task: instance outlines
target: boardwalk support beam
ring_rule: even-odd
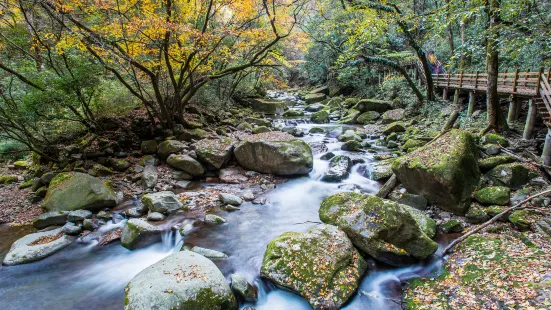
[[[476,102],[476,92],[474,91],[470,91],[472,92],[469,92],[468,112],[468,115],[469,117],[472,116],[473,113],[475,108]]]
[[[519,111],[521,108],[520,104],[521,102],[519,98],[514,96],[513,95],[510,99],[510,100],[507,123],[510,125],[515,121],[518,119]]]
[[[530,99],[528,102],[529,107],[523,134],[523,139],[527,140],[531,139],[533,132],[535,121],[536,121],[537,107],[534,100]]]

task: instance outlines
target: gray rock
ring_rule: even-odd
[[[68,212],[66,211],[56,211],[54,212],[50,212],[44,213],[39,216],[33,220],[33,226],[37,229],[41,229],[45,228],[49,226],[57,226],[66,224]]]
[[[258,298],[258,293],[256,288],[252,285],[242,276],[238,274],[232,274],[230,278],[231,278],[231,286],[234,292],[245,300],[251,302],[256,302]]]
[[[165,217],[162,213],[156,212],[150,212],[147,217],[147,220],[150,221],[161,221],[165,219]]]
[[[400,204],[407,205],[414,208],[418,210],[425,210],[429,201],[426,198],[421,195],[417,195],[406,193],[393,192],[389,194],[389,199],[399,203]]]
[[[331,160],[334,156],[335,158],[335,154],[333,152],[329,152],[325,154],[320,157],[321,160]]]
[[[332,158],[329,165],[329,170],[323,175],[321,180],[327,182],[339,182],[347,178],[348,178],[350,170],[352,163],[349,157],[343,155],[339,155]]]
[[[82,231],[82,227],[71,222],[67,222],[62,228],[62,232],[68,235],[75,236],[75,235],[79,235]]]
[[[225,205],[220,208],[225,211],[229,211],[228,212],[240,210],[240,208],[229,204]]]
[[[111,220],[112,214],[110,211],[107,211],[103,210],[99,212],[98,213],[96,216],[98,219],[104,220],[106,221]]]
[[[141,150],[143,154],[155,154],[157,151],[157,147],[158,145],[156,141],[154,140],[146,140],[148,141],[143,141],[141,144]]]
[[[145,166],[144,170],[141,176],[142,183],[145,188],[154,188],[157,183],[158,177],[158,172],[156,167],[152,165],[149,165]]]
[[[99,224],[95,221],[92,219],[84,219],[82,225],[83,229],[92,231],[98,228],[99,226]]]
[[[141,219],[129,219],[126,223],[122,230],[121,245],[126,248],[132,250],[150,245],[162,241],[162,231],[159,227],[152,225]]]
[[[84,219],[88,219],[92,217],[92,212],[88,210],[76,210],[68,213],[67,220],[74,223],[83,221]]]
[[[124,211],[125,216],[129,218],[138,218],[145,214],[147,210],[143,210],[143,208],[136,207],[132,207]]]
[[[238,206],[242,204],[243,203],[242,199],[234,195],[225,193],[220,193],[219,195],[219,199],[222,203],[227,204],[233,205],[234,206]]]
[[[179,233],[183,236],[189,235],[194,229],[193,224],[191,223],[186,223],[179,229]]]
[[[52,172],[48,172],[46,173],[40,177],[40,182],[44,185],[48,186],[55,176],[56,175]]]
[[[56,229],[27,235],[16,241],[12,245],[9,252],[6,255],[3,261],[3,265],[9,266],[33,262],[41,260],[53,254],[71,244],[75,239],[74,237],[68,236],[63,233],[62,228]],[[45,243],[39,241],[46,238],[50,239],[50,241]]]
[[[184,180],[180,180],[182,181],[178,181],[174,184],[174,188],[177,189],[186,189],[190,186],[191,182],[192,181]]]
[[[223,218],[219,216],[212,214],[209,214],[205,215],[205,220],[203,220],[207,223],[215,224],[219,224],[226,223],[226,220]]]
[[[176,179],[177,180],[192,180],[193,178],[193,176],[188,173],[184,171],[183,171],[176,170],[172,171],[172,178]]]
[[[163,159],[167,158],[168,156],[172,154],[177,153],[185,149],[185,144],[179,141],[175,140],[166,140],[158,145],[157,150],[157,152],[160,158]]]
[[[312,151],[307,143],[283,132],[268,132],[249,136],[235,147],[234,154],[238,163],[247,169],[265,173],[270,173],[278,175],[299,175],[309,173],[313,167],[313,158]]]
[[[190,250],[201,255],[208,258],[214,258],[216,259],[225,258],[229,257],[227,255],[221,252],[214,250],[195,246]]]
[[[199,141],[195,144],[196,148],[197,159],[204,164],[209,168],[216,170],[222,168],[227,161],[231,158],[234,143],[230,137],[224,137],[226,138],[212,139],[204,139]]]
[[[217,309],[238,310],[237,302],[224,276],[212,261],[196,253],[189,251],[183,251],[171,255],[145,269],[130,281],[125,290],[126,310],[171,309]]]
[[[255,199],[254,193],[250,190],[245,190],[242,196],[242,198],[246,201],[251,201]]]
[[[152,212],[168,213],[172,213],[181,210],[182,204],[174,193],[169,191],[164,191],[160,192],[147,194],[142,197],[142,204],[146,207]]]

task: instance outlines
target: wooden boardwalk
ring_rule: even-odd
[[[539,71],[535,72],[528,71],[524,72],[517,70],[514,72],[503,72],[498,74],[498,94],[502,96],[512,96],[512,98],[523,98],[533,100],[537,107],[537,111],[542,117],[547,126],[551,127],[551,67],[546,72],[542,67]],[[448,73],[432,74],[435,87],[438,88],[451,90],[458,89],[466,92],[485,93],[487,86],[487,74],[484,72],[474,72],[470,73],[464,73],[454,74]]]

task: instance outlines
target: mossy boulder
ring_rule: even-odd
[[[173,154],[178,153],[184,149],[185,148],[185,144],[179,141],[175,140],[166,140],[159,144],[157,148],[157,152],[160,158],[162,159],[166,159],[169,155]]]
[[[528,218],[529,212],[526,210],[516,210],[510,214],[508,218],[511,223],[518,229],[522,231],[525,231],[530,230],[531,222]]]
[[[465,215],[465,218],[466,222],[473,224],[479,224],[484,222],[488,220],[489,216],[486,211],[486,208],[477,203],[472,203],[467,212]]]
[[[403,144],[402,149],[407,152],[414,150],[423,146],[427,143],[426,141],[413,139],[409,139]]]
[[[274,115],[275,114],[282,114],[284,111],[285,107],[285,103],[280,101],[255,98],[251,100],[251,105],[252,107],[254,112],[256,112]]]
[[[362,139],[355,131],[351,130],[347,130],[347,131],[337,137],[337,140],[341,142],[345,142],[353,140],[360,142],[362,141]]]
[[[326,131],[323,128],[319,127],[312,127],[309,131],[309,133],[314,134],[320,133],[324,133]]]
[[[14,167],[19,170],[25,170],[29,167],[31,166],[31,162],[25,160],[22,160],[14,162]]]
[[[75,172],[59,173],[51,182],[48,188],[47,194],[43,203],[42,208],[48,211],[70,211],[82,209],[93,211],[98,211],[107,208],[113,208],[116,204],[116,199],[113,191],[99,179],[83,173]]]
[[[111,167],[115,170],[121,172],[123,172],[127,170],[131,165],[128,161],[122,159],[112,158],[110,160]]]
[[[323,111],[323,110],[321,111],[312,113],[310,119],[313,123],[320,124],[328,123],[329,121],[329,115],[327,111]]]
[[[288,232],[281,235],[268,244],[264,257],[260,273],[262,277],[271,281],[281,287],[295,292],[306,299],[314,309],[338,309],[352,296],[358,287],[360,279],[366,269],[366,263],[344,232],[334,226],[328,225],[318,225],[304,233]]]
[[[481,138],[481,142],[484,144],[497,144],[502,146],[505,147],[509,146],[509,144],[508,140],[504,137],[500,135],[493,133],[488,133]]]
[[[231,157],[234,145],[234,141],[228,137],[227,138],[211,139],[205,139],[198,141],[195,145],[196,148],[195,151],[197,155],[197,159],[202,163],[208,168],[215,169],[219,169],[223,167]]]
[[[395,160],[392,166],[392,170],[408,192],[426,197],[431,203],[443,209],[460,215],[465,214],[470,205],[472,193],[478,184],[480,176],[478,168],[478,151],[473,138],[468,132],[457,130],[452,130],[441,137],[436,141]]]
[[[121,239],[121,245],[127,249],[132,250],[145,247],[152,244],[162,241],[162,230],[158,227],[150,224],[142,219],[129,219],[125,224],[122,230]]]
[[[428,204],[428,200],[421,195],[416,195],[408,193],[395,192],[391,192],[388,198],[400,204],[408,205],[409,206],[422,211],[426,209]],[[391,172],[388,178],[393,173]]]
[[[441,225],[440,224],[440,229],[441,229],[443,233],[459,233],[463,231],[463,226],[459,221],[455,220],[449,220]]]
[[[186,141],[199,140],[204,139],[208,137],[208,132],[204,130],[199,128],[194,128],[196,129],[184,129],[184,130],[178,137],[179,140]]]
[[[284,118],[285,117],[295,117],[304,116],[304,112],[300,110],[288,110],[283,113]]]
[[[263,173],[269,173],[279,175],[299,175],[309,173],[313,167],[313,157],[311,147],[305,142],[295,138],[289,134],[281,132],[268,132],[249,136],[235,146],[234,152],[237,162],[243,167],[247,169]]]
[[[321,102],[326,99],[326,95],[324,94],[316,93],[318,94],[308,94],[304,97],[304,101],[308,104],[312,104],[316,103]]]
[[[383,113],[391,109],[392,109],[391,102],[387,101],[372,99],[362,99],[358,101],[358,103],[353,107],[357,110],[363,113],[364,112],[371,111],[375,111],[379,113]]]
[[[406,125],[404,122],[398,121],[399,122],[395,122],[388,125],[383,128],[383,134],[385,135],[389,135],[392,133],[396,133],[405,132],[406,130]]]
[[[319,211],[320,219],[325,223],[338,226],[343,230],[358,249],[380,261],[395,266],[401,266],[413,263],[418,259],[425,259],[434,253],[438,246],[431,238],[435,236],[436,230],[436,225],[435,221],[426,216],[418,210],[395,202],[377,197],[350,192],[332,195],[322,201]]]
[[[513,189],[517,189],[521,188],[525,185],[532,179],[538,176],[533,170],[520,163],[512,163],[508,164],[499,165],[490,170],[486,175],[493,183],[495,185],[504,186],[509,187]]]
[[[188,155],[181,155],[171,154],[167,159],[167,164],[174,168],[178,170],[184,171],[194,176],[202,176],[205,171],[203,166],[195,159]]]
[[[169,256],[143,270],[130,281],[125,289],[125,310],[174,309],[180,310],[195,309],[238,310],[237,302],[224,276],[212,261],[199,254],[189,251],[182,251]]]
[[[360,100],[359,98],[346,98],[342,103],[342,105],[343,107],[348,109],[356,105]]]
[[[270,128],[269,128],[265,126],[258,126],[254,128],[253,127],[252,133],[253,131],[253,134],[265,133],[266,132],[271,132]]]
[[[352,163],[351,159],[347,156],[341,155],[333,157],[330,161],[329,166],[329,170],[322,176],[321,180],[327,182],[339,182],[349,177],[350,170],[351,166],[352,168]]]
[[[483,204],[490,205],[505,205],[509,202],[511,190],[507,187],[499,186],[492,186],[490,187],[482,188],[475,193],[475,199],[479,202]]]
[[[341,150],[346,151],[355,152],[357,152],[361,151],[362,148],[362,144],[359,142],[355,140],[351,140],[346,142],[341,146]]]
[[[339,123],[343,124],[347,124],[351,125],[353,124],[357,124],[358,122],[357,120],[362,113],[362,112],[352,108],[353,109],[349,109],[345,115],[340,121],[339,119]]]
[[[247,122],[242,122],[236,127],[238,130],[245,131],[252,131],[253,128],[252,125]]]
[[[157,151],[158,144],[157,141],[153,140],[146,140],[141,143],[141,150],[143,154],[155,154]]]
[[[33,220],[33,226],[37,229],[43,229],[50,226],[60,226],[65,224],[67,220],[68,214],[70,212],[64,211],[56,211],[44,213],[39,216]]]
[[[499,165],[515,162],[515,158],[511,156],[493,156],[495,157],[491,157],[479,160],[479,168],[484,171],[487,171]]]
[[[373,123],[381,117],[380,113],[375,111],[366,111],[368,112],[361,113],[357,118],[357,123],[365,125]]]
[[[0,184],[9,184],[14,183],[18,181],[18,176],[14,175],[0,175]]]
[[[265,119],[258,118],[252,117],[248,117],[244,119],[244,121],[252,125],[262,126],[269,127],[271,126],[271,122]]]

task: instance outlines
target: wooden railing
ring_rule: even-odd
[[[551,72],[551,68],[547,71],[547,75],[541,74],[540,77],[540,86],[538,91],[538,95],[541,96],[547,110],[550,114],[551,116],[551,88],[550,84]]]
[[[549,103],[551,106],[551,92],[548,93],[551,75],[551,68],[545,73],[542,67],[538,72],[532,72],[528,71],[524,72],[517,70],[514,72],[503,72],[498,74],[498,93],[529,97],[538,97],[543,84],[546,83],[545,90],[545,94],[550,101]],[[484,72],[476,72],[472,73],[466,73],[452,74],[448,73],[432,74],[435,87],[440,88],[460,89],[465,90],[485,92],[487,85],[487,74]]]

